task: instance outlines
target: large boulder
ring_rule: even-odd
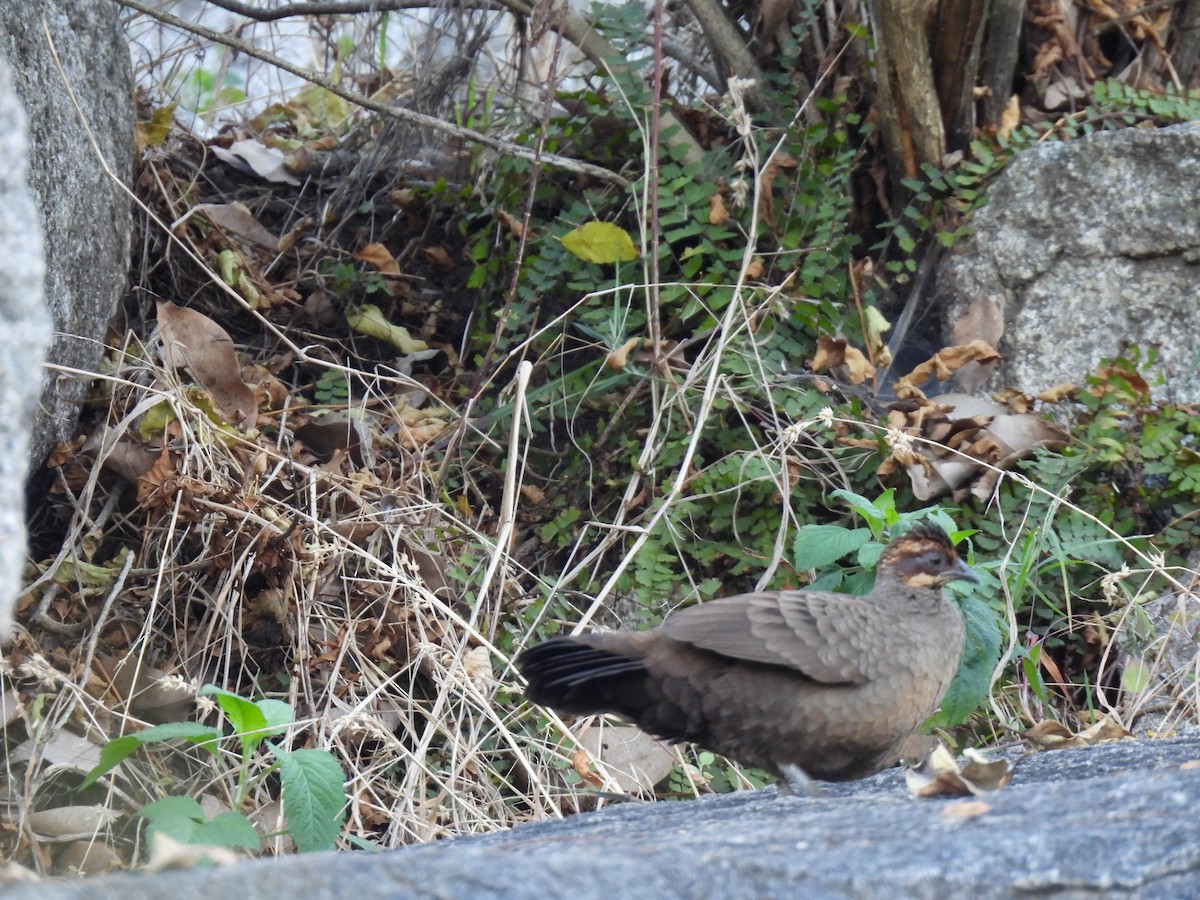
[[[131,68],[128,48],[118,23],[118,7],[109,0],[42,0],[36,3],[0,2],[0,54],[11,64],[16,88],[28,115],[31,147],[29,181],[39,211],[47,249],[45,296],[56,329],[48,360],[55,365],[85,372],[94,372],[104,348],[105,330],[126,287],[131,226],[131,201],[124,187],[131,183],[135,142]],[[37,419],[30,447],[31,461],[38,466],[55,443],[71,436],[91,379],[50,369],[43,379]]]
[[[1042,753],[1019,763],[1009,787],[981,797],[912,800],[895,770],[853,784],[823,786],[820,797],[782,797],[775,788],[684,802],[635,803],[479,838],[467,838],[376,854],[320,854],[167,875],[117,877],[8,887],[4,900],[195,900],[242,895],[318,898],[527,898],[806,897],[1007,898],[1017,896],[1084,898],[1111,892],[1127,897],[1200,897],[1200,766],[1200,735],[1169,740],[1130,740],[1088,748]]]
[[[21,575],[25,564],[24,491],[30,429],[38,395],[39,379],[30,375],[39,371],[51,333],[50,319],[45,307],[43,289],[44,269],[40,217],[26,182],[28,151],[25,116],[14,87],[11,68],[0,58],[0,160],[0,238],[0,318],[4,334],[0,346],[0,638],[7,633],[11,620],[12,604],[21,587]]]
[[[1096,134],[1066,143],[1046,143],[1020,154],[994,183],[988,203],[974,218],[974,233],[941,261],[935,293],[948,312],[946,342],[959,344],[978,338],[998,346],[1004,357],[988,386],[1036,393],[1061,383],[1081,383],[1102,361],[1138,344],[1143,361],[1153,347],[1158,361],[1143,372],[1166,381],[1155,393],[1159,399],[1200,402],[1200,372],[1196,339],[1200,327],[1200,127],[1185,125],[1156,130],[1132,129]],[[970,391],[983,385],[985,377],[962,385]]]

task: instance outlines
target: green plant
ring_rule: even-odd
[[[350,388],[349,383],[344,372],[338,369],[325,369],[314,385],[313,398],[316,403],[323,406],[331,406],[335,408],[344,408],[348,400]]]
[[[365,295],[380,293],[392,296],[394,292],[380,272],[372,270],[361,270],[351,263],[327,259],[321,260],[318,271],[327,284],[327,290],[340,297],[345,297],[352,292],[360,292]]]
[[[301,852],[332,849],[344,819],[344,773],[338,760],[328,751],[312,749],[287,750],[271,742],[264,745],[274,759],[269,762],[256,753],[268,738],[284,733],[295,721],[290,705],[274,699],[251,701],[212,685],[205,685],[199,696],[214,696],[233,730],[227,736],[220,729],[195,722],[166,723],[109,741],[101,751],[100,762],[85,778],[80,789],[86,788],[134,753],[138,748],[183,739],[206,751],[225,777],[234,781],[232,810],[207,820],[198,802],[189,797],[171,796],[146,804],[137,813],[150,821],[150,833],[163,833],[180,842],[259,850],[260,839],[248,819],[239,812],[252,791],[268,777],[279,773],[288,832]],[[220,752],[220,744],[234,738],[240,751],[237,765],[228,765]]]

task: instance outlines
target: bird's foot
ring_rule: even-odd
[[[819,796],[821,792],[816,784],[800,767],[793,763],[783,763],[778,767],[782,777],[778,784],[782,793],[788,795],[814,797]]]

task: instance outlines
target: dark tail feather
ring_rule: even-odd
[[[637,699],[645,694],[642,685],[646,673],[642,660],[584,643],[585,638],[561,637],[539,644],[522,652],[516,660],[516,665],[528,682],[525,695],[530,701],[559,711],[580,714],[611,712],[631,716],[636,714]]]

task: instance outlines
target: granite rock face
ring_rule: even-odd
[[[1008,788],[977,798],[912,800],[895,770],[859,782],[827,786],[820,797],[782,797],[775,788],[690,801],[630,804],[479,838],[466,838],[379,854],[321,854],[154,876],[124,876],[11,886],[4,900],[184,900],[243,895],[319,898],[547,898],[796,897],[911,898],[1047,896],[1079,899],[1112,892],[1126,898],[1200,897],[1200,734],[1168,740],[1129,740],[1089,748],[1040,753],[1020,763]]]
[[[25,108],[29,125],[29,183],[41,220],[46,249],[45,299],[54,323],[54,338],[48,357],[50,363],[87,372],[95,371],[103,349],[106,328],[126,288],[131,228],[131,200],[122,186],[131,184],[135,140],[131,69],[128,48],[119,25],[117,5],[108,0],[45,0],[35,3],[0,3],[0,54],[11,66],[16,90]],[[53,444],[71,436],[90,382],[88,378],[50,370],[44,376],[30,451],[32,465],[40,465]],[[24,376],[31,379],[36,369],[28,369]],[[97,157],[94,140],[104,161]]]
[[[1098,368],[1102,358],[1118,356],[1131,344],[1139,346],[1143,362],[1151,348],[1157,351],[1158,363],[1143,369],[1148,381],[1162,375],[1166,383],[1153,391],[1159,400],[1200,401],[1200,369],[1196,338],[1200,328],[1200,126],[1186,125],[1154,130],[1130,129],[1093,135],[1066,143],[1046,143],[1021,154],[993,184],[988,203],[974,218],[975,233],[942,259],[934,295],[947,314],[946,344],[960,344],[979,337],[996,345],[1005,357],[986,386],[1036,393],[1061,383],[1079,383]],[[961,385],[968,391],[981,387],[986,374]]]
[[[20,591],[25,559],[24,495],[30,431],[38,397],[38,375],[52,331],[43,296],[44,271],[41,226],[38,212],[26,181],[28,153],[26,119],[14,87],[12,71],[0,57],[0,158],[5,162],[0,168],[0,269],[5,275],[0,281],[0,423],[0,638],[8,634],[13,602]]]

